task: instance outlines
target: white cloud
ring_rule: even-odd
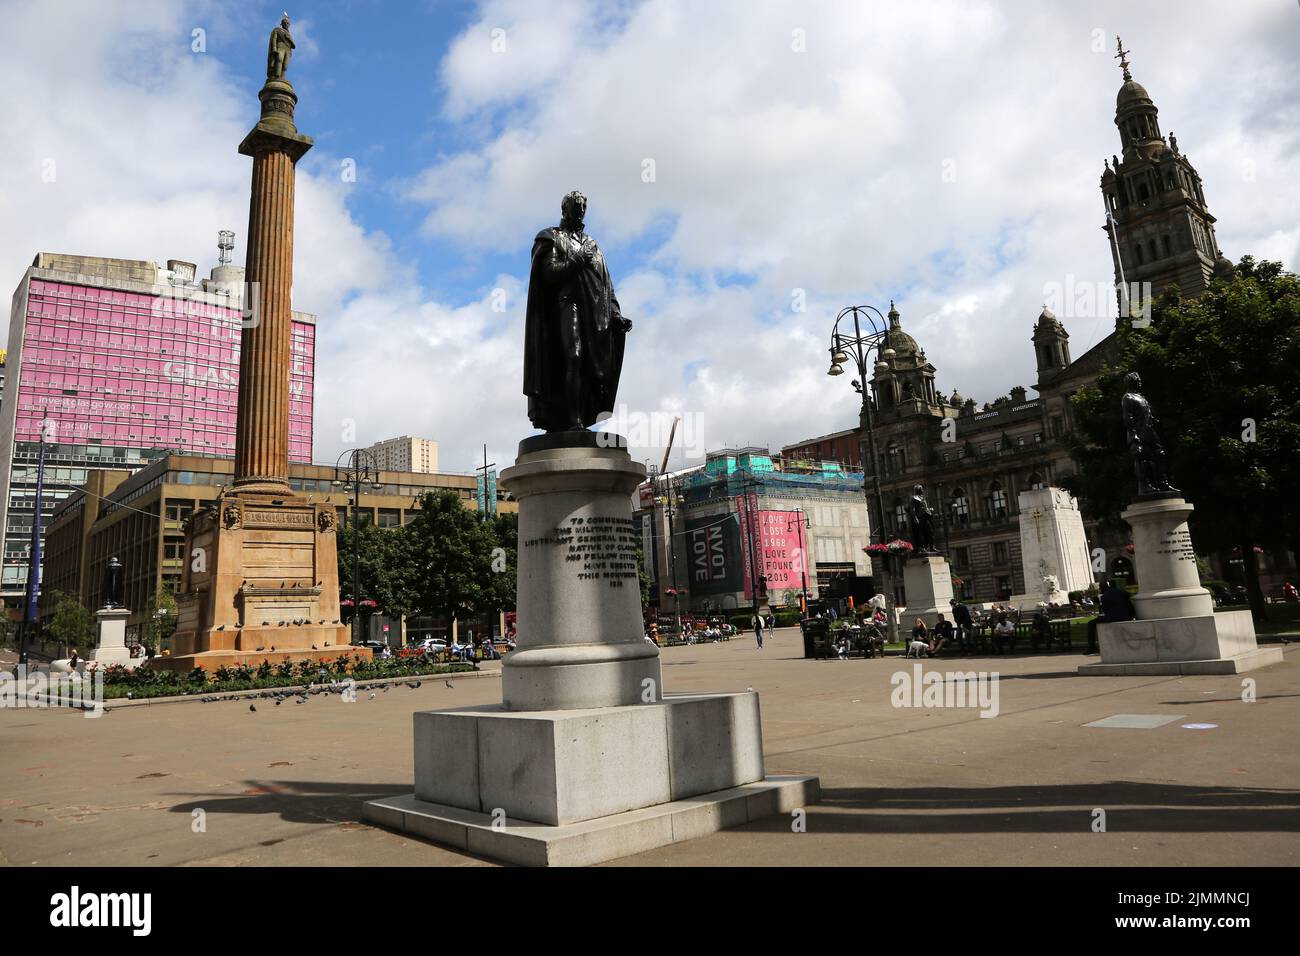
[[[557,218],[560,195],[576,186],[591,197],[591,230],[606,248],[623,308],[635,321],[619,400],[633,410],[698,413],[708,447],[739,441],[779,444],[853,426],[859,401],[844,379],[825,378],[830,322],[844,304],[897,300],[905,324],[939,369],[940,386],[984,401],[1034,379],[1031,329],[1050,283],[1110,281],[1098,183],[1104,158],[1119,150],[1112,109],[1120,80],[1109,34],[1122,31],[1140,79],[1202,174],[1225,253],[1279,257],[1294,269],[1300,240],[1293,215],[1300,197],[1300,81],[1288,43],[1294,8],[1243,5],[1229,16],[1206,2],[1070,6],[982,3],[593,3],[490,0],[446,52],[440,70],[445,116],[470,146],[427,160],[404,194],[424,215],[424,234],[466,251],[425,267],[402,257],[410,237],[385,237],[357,217],[335,157],[316,147],[298,173],[295,305],[319,314],[316,458],[331,460],[342,449],[339,421],[354,418],[360,443],[405,432],[439,439],[445,468],[472,469],[484,443],[502,465],[529,429],[520,388],[523,285],[530,237]],[[16,281],[37,250],[213,263],[218,229],[246,232],[249,161],[234,149],[255,117],[257,76],[238,75],[214,53],[191,55],[186,37],[202,25],[211,51],[261,48],[269,25],[225,4],[138,3],[129,17],[90,1],[61,5],[57,69],[46,51],[48,4],[9,2],[0,43],[0,89],[9,142],[0,157],[0,273]],[[340,56],[317,18],[295,22],[300,55],[319,68]],[[1102,316],[1066,319],[1077,356],[1111,327]],[[504,252],[521,265],[515,276],[478,275],[482,254]],[[445,275],[471,275],[479,288],[453,300],[441,291]],[[507,290],[507,311],[492,312],[492,288]],[[56,161],[56,182],[40,182],[43,160]],[[380,145],[419,150],[400,134]],[[1104,50],[1092,51],[1094,29],[1107,33]],[[805,312],[791,311],[797,289],[808,299]],[[654,182],[642,181],[645,159],[654,160]],[[493,30],[500,28],[507,46],[493,53]],[[368,145],[395,132],[365,130]]]

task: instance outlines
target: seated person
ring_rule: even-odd
[[[912,632],[912,637],[905,656],[914,656],[919,658],[923,653],[927,654],[931,653],[931,647],[929,639],[928,629],[921,618],[916,618]]]
[[[1015,641],[1015,625],[1006,614],[1000,614],[993,630],[993,653],[1013,653]]]
[[[935,625],[931,632],[931,655],[937,655],[947,641],[951,639],[953,634],[953,623],[945,619],[943,614],[939,612]]]
[[[1046,642],[1050,650],[1051,643],[1051,628],[1049,612],[1046,608],[1040,607],[1035,613],[1031,622],[1031,643],[1033,651],[1037,654],[1040,643]]]

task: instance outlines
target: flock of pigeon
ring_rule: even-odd
[[[304,689],[293,691],[281,689],[263,691],[256,695],[256,699],[273,699],[277,707],[292,699],[295,704],[305,704],[313,696],[324,694],[343,694],[350,686],[346,683],[335,682],[328,685],[320,686],[313,685]],[[410,689],[418,689],[424,681],[418,679],[401,682]],[[210,696],[201,698],[202,703],[216,702],[232,699]],[[397,684],[385,684],[382,689],[382,693],[388,693]],[[455,689],[455,685],[449,680],[443,680],[448,688]],[[371,690],[367,699],[372,700],[376,699],[377,693]],[[258,712],[255,703],[250,703],[249,708],[250,712]],[[235,700],[246,700],[248,696],[241,696]]]

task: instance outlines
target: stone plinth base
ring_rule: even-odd
[[[816,776],[773,776],[745,785],[572,824],[548,826],[422,801],[413,794],[367,802],[362,809],[363,818],[374,824],[420,837],[458,850],[514,864],[533,866],[575,866],[590,865],[693,839],[779,813],[784,815],[820,800],[820,785]]]
[[[96,662],[102,667],[119,665],[133,670],[140,660],[132,657],[126,645],[126,622],[131,612],[124,608],[106,608],[97,611],[97,645],[90,655],[89,660]]]
[[[907,559],[903,566],[904,585],[907,602],[902,623],[910,633],[911,626],[915,618],[921,617],[928,627],[933,627],[940,613],[944,614],[946,620],[952,621],[951,606],[949,602],[953,599],[951,572],[947,561],[941,555]]]
[[[1214,614],[1175,618],[1139,620],[1098,625],[1101,662],[1079,666],[1078,674],[1096,676],[1139,675],[1235,674],[1282,662],[1281,648],[1258,648],[1250,611],[1231,611]]]
[[[604,433],[561,432],[535,436],[521,442],[517,463],[500,474],[503,483],[519,502],[518,561],[518,647],[502,662],[503,703],[507,709],[522,712],[630,706],[663,696],[658,647],[645,641],[636,558],[640,534],[632,522],[631,497],[645,477],[645,467],[631,459],[622,438]]]
[[[746,693],[700,696],[676,696],[651,704],[564,711],[509,712],[497,705],[414,714],[415,796],[421,801],[554,826],[602,817],[751,783],[764,777],[758,694]]]
[[[221,666],[312,660],[333,662],[340,654],[371,658],[369,648],[349,646],[351,628],[341,623],[337,572],[336,515],[333,505],[314,503],[292,493],[263,493],[248,485],[221,497],[212,507],[193,514],[187,527],[185,572],[177,600],[178,616],[170,656],[154,658],[153,667],[185,672],[200,665],[210,672]]]

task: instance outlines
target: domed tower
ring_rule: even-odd
[[[1208,211],[1199,174],[1179,149],[1176,138],[1171,134],[1167,143],[1160,131],[1157,109],[1146,89],[1132,78],[1128,54],[1117,37],[1118,56],[1124,80],[1117,97],[1115,118],[1123,152],[1106,165],[1100,181],[1107,213],[1105,229],[1110,237],[1116,285],[1130,284],[1117,292],[1121,323],[1127,318],[1127,299],[1135,284],[1149,283],[1152,297],[1173,284],[1179,287],[1185,297],[1198,297],[1208,286],[1220,256],[1214,231],[1215,217]],[[1133,294],[1133,313],[1137,315],[1144,302]]]
[[[1045,305],[1036,322],[1032,338],[1036,355],[1038,379],[1040,385],[1044,384],[1067,367],[1071,362],[1068,343],[1069,335],[1062,323]]]
[[[891,307],[888,313],[889,328],[886,337],[886,348],[883,367],[878,366],[871,383],[876,399],[876,406],[883,414],[892,411],[903,414],[942,405],[935,386],[935,368],[928,360],[924,351],[912,336],[903,330],[899,313],[891,300]]]

